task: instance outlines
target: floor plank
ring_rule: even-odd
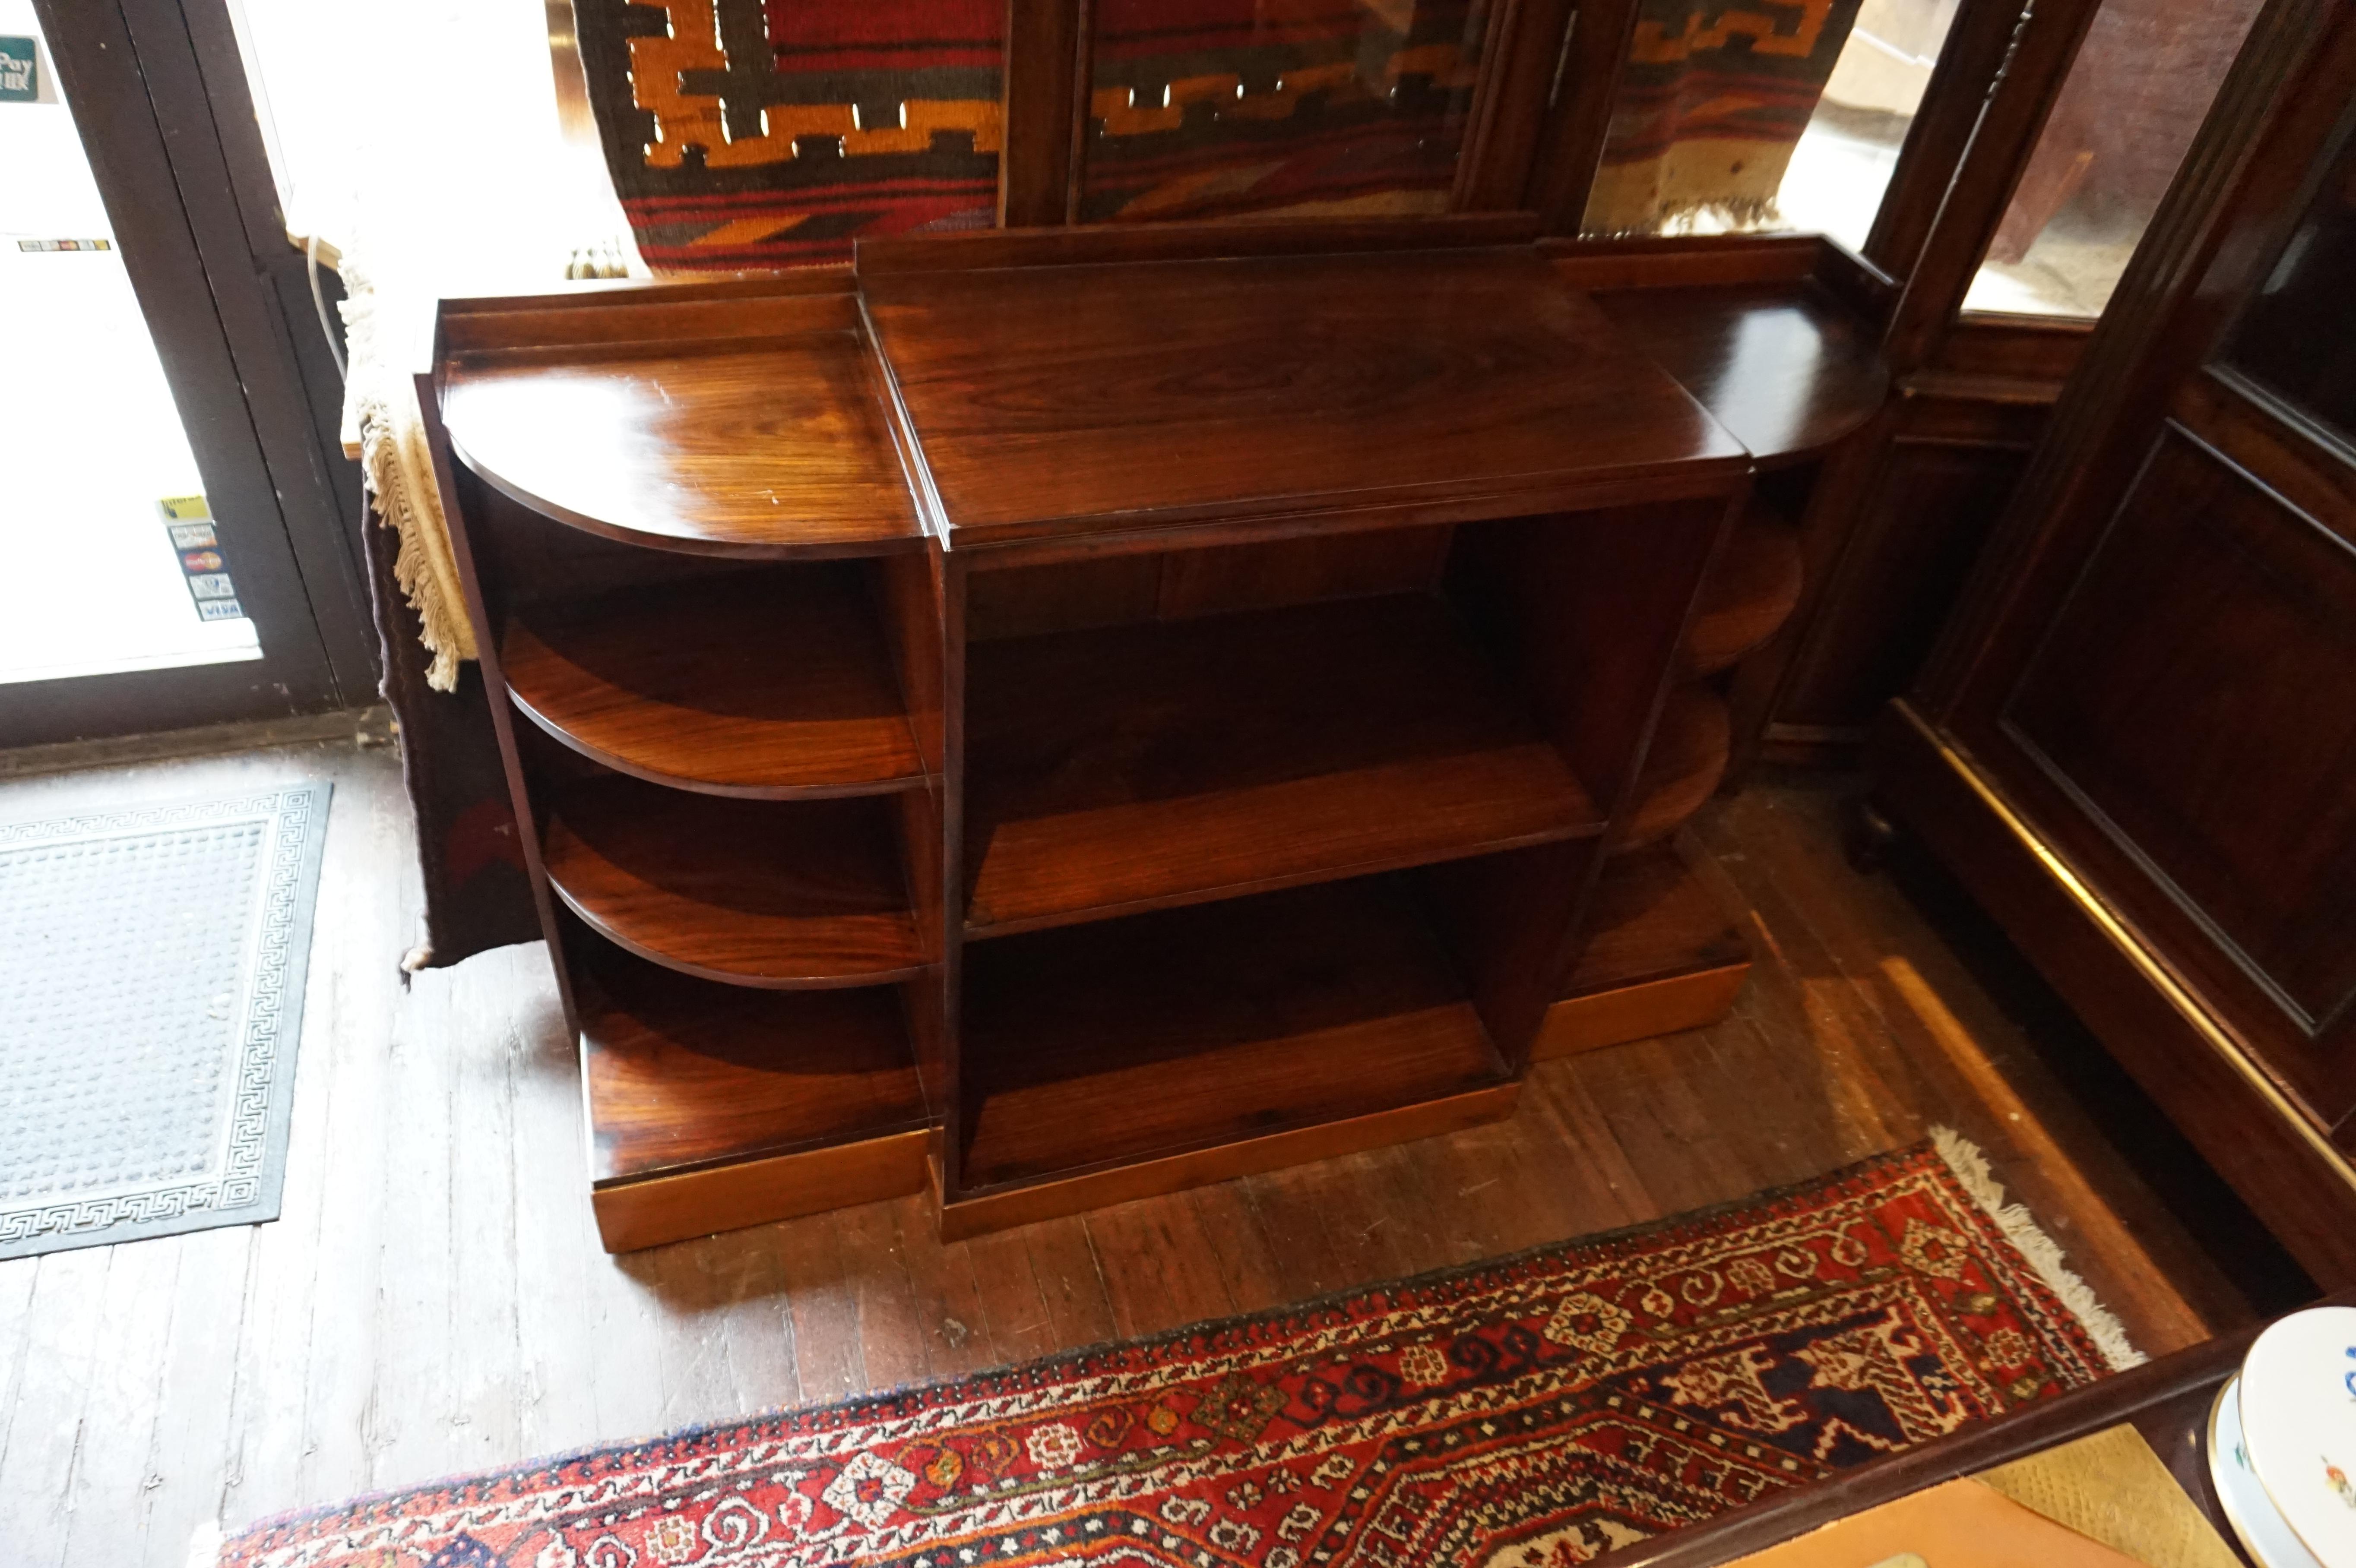
[[[1091,1247],[1100,1261],[1112,1260],[1101,1272],[1111,1309],[1111,1335],[1126,1339],[1155,1336],[1190,1323],[1229,1316],[1234,1310],[1214,1252],[1203,1232],[1198,1212],[1186,1194],[1172,1194],[1105,1208],[1085,1217]]]
[[[80,1429],[66,1501],[67,1525],[60,1561],[70,1568],[110,1568],[140,1554],[138,1510],[124,1502],[144,1497],[166,1392],[164,1375],[174,1311],[154,1311],[149,1304],[160,1299],[177,1304],[187,1238],[168,1236],[149,1244],[114,1248],[98,1315],[98,1334],[80,1420]]]
[[[263,1227],[236,1227],[191,1234],[184,1240],[180,1280],[175,1293],[170,1339],[161,1369],[161,1401],[139,1503],[126,1512],[136,1523],[145,1549],[113,1557],[112,1563],[148,1568],[184,1568],[188,1544],[184,1521],[211,1522],[214,1508],[227,1483],[226,1466],[232,1453],[233,1392],[240,1362],[220,1352],[224,1331],[241,1334],[252,1304],[246,1294],[252,1252]]]
[[[26,1326],[24,1367],[0,1458],[0,1541],[6,1541],[13,1562],[24,1568],[52,1568],[63,1559],[71,1522],[72,1484],[89,1432],[83,1420],[102,1353],[102,1329],[107,1282],[115,1253],[127,1248],[93,1248],[50,1254],[30,1261],[36,1274],[31,1308]]]
[[[180,1563],[193,1531],[543,1454],[1002,1365],[1653,1220],[1817,1174],[1952,1124],[1974,1137],[2147,1349],[2160,1350],[2247,1319],[2253,1307],[2173,1211],[2110,1118],[2079,1103],[2066,1040],[1994,982],[1956,926],[1888,878],[1858,874],[1837,854],[1837,787],[1777,777],[1705,811],[1695,830],[1719,859],[1710,879],[1744,900],[1759,964],[1732,1016],[1707,1030],[1541,1064],[1505,1124],[942,1246],[925,1199],[902,1200],[614,1258],[599,1251],[585,1191],[577,1072],[542,952],[519,947],[402,982],[395,963],[415,936],[418,892],[395,757],[387,749],[309,741],[251,753],[0,779],[0,815],[30,815],[275,780],[326,776],[337,784],[313,953],[283,1217],[262,1226],[0,1264],[0,1533],[9,1563]]]

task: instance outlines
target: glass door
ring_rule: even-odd
[[[171,167],[151,99],[86,80],[87,103],[60,77],[57,54],[30,0],[0,0],[0,548],[7,587],[0,595],[0,745],[269,716],[333,705],[337,697],[235,367],[182,206],[190,194]],[[98,30],[112,5],[62,15],[61,27]]]

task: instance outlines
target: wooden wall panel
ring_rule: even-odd
[[[1904,689],[1922,661],[2026,463],[2026,449],[2016,445],[1923,440],[1901,435],[1892,439],[1862,507],[1765,735],[1765,754],[1791,760],[1836,761],[1861,742],[1876,709]]]
[[[2086,811],[2094,827],[2134,852],[2148,880],[2118,885],[2132,908],[2150,899],[2168,901],[2208,939],[2176,945],[2212,994],[2246,1019],[2250,1040],[2327,1126],[2356,1111],[2356,1060],[2340,1048],[2356,987],[2356,951],[2343,938],[2356,917],[2356,548],[2176,425],[2167,427],[2003,709],[2003,726]]]
[[[1879,428],[1858,438],[1868,448],[1847,458],[1858,471],[1812,501],[1802,523],[1810,579],[1799,611],[1760,672],[1745,671],[1744,687],[1767,691],[1738,706],[1743,736],[1759,733],[1756,754],[1778,761],[1842,765],[1853,763],[1879,708],[1906,690],[1922,667],[1988,539],[1997,528],[2091,332],[2091,323],[1992,315],[1965,317],[1940,347],[1940,364],[1903,378]]]

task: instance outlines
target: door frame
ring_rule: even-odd
[[[333,443],[334,371],[297,255],[285,235],[224,0],[33,0],[116,238],[116,243],[174,394],[244,607],[262,637],[262,659],[0,685],[0,748],[323,711],[372,700],[379,657],[355,537],[360,505],[357,470]],[[288,282],[301,283],[302,317],[290,320]]]

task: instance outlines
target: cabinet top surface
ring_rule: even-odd
[[[1529,245],[1275,254],[1037,257],[1038,239],[1005,236],[1001,247],[901,248],[918,261],[754,279],[444,304],[439,409],[455,454],[484,483],[532,510],[597,534],[673,550],[771,558],[874,555],[920,547],[929,534],[954,549],[1027,543],[1091,549],[1091,537],[1223,526],[1240,537],[1548,513],[1732,492],[1750,467],[1820,450],[1877,407],[1887,379],[1861,330],[1799,280],[1751,288],[1641,286],[1590,295]]]
[[[1575,504],[1582,488],[1741,470],[1748,453],[1677,383],[1526,248],[1199,260],[887,274],[861,280],[871,322],[932,485],[935,528],[976,543],[1086,531],[1387,507],[1529,512]]]
[[[536,354],[459,358],[448,368],[443,416],[463,460],[486,482],[532,509],[598,533],[669,549],[746,556],[872,554],[920,545],[924,534],[856,334],[809,332],[714,351],[715,344],[604,346],[559,361]]]

